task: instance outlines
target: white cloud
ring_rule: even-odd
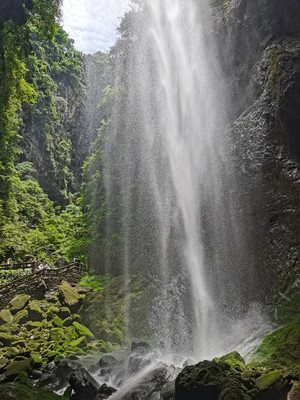
[[[109,49],[114,42],[116,37],[116,29],[119,24],[119,18],[123,16],[130,0],[63,0],[63,26],[71,38],[75,40],[75,48],[85,53],[93,53],[99,50],[105,51]]]

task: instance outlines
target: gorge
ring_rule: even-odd
[[[60,13],[60,1],[35,1],[11,8],[4,0],[1,23],[0,178],[0,256],[3,262],[10,257],[15,261],[36,257],[53,263],[59,258],[81,258],[90,272],[74,290],[79,292],[74,310],[56,293],[53,298],[33,299],[15,314],[10,304],[4,309],[10,320],[0,319],[0,366],[2,394],[14,385],[26,385],[24,375],[9,375],[13,365],[31,357],[33,364],[25,372],[37,387],[45,387],[71,399],[197,399],[297,399],[299,395],[299,303],[299,258],[300,208],[299,199],[300,7],[296,0],[261,0],[259,5],[249,0],[134,0],[120,23],[117,41],[108,52],[85,55],[76,51],[72,41],[63,29],[55,25]],[[32,329],[33,336],[47,337],[47,349],[33,351],[20,343]],[[32,328],[32,302],[38,302],[40,321]],[[2,343],[11,330],[22,330],[22,337]],[[62,307],[69,307],[70,316],[62,318]],[[33,353],[41,355],[41,361],[35,364]],[[10,278],[1,275],[1,285]],[[84,392],[78,382],[87,382]],[[79,288],[90,285],[94,290]],[[63,375],[64,367],[70,376]],[[79,372],[79,365],[87,369]]]

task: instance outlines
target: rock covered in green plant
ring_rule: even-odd
[[[68,400],[64,397],[58,395],[47,390],[47,389],[31,387],[30,386],[15,382],[10,383],[0,384],[0,396],[1,400],[42,400],[40,399],[47,400]]]
[[[13,317],[9,309],[2,309],[0,312],[0,325],[12,322],[13,318]]]
[[[32,296],[30,296],[26,294],[21,294],[16,296],[10,301],[11,307],[11,311],[14,313],[23,309],[28,303],[31,297]]]
[[[288,324],[265,337],[261,344],[256,351],[253,357],[253,362],[258,362],[269,368],[276,369],[280,369],[284,368],[295,374],[300,380],[300,345],[299,347],[300,339],[300,315],[289,324]]]
[[[77,291],[66,281],[62,281],[60,285],[58,290],[59,294],[59,298],[61,302],[63,305],[68,307],[73,310],[73,311],[78,309],[81,298]]]

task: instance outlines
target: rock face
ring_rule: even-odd
[[[299,192],[300,188],[300,112],[300,38],[300,9],[298,0],[263,0],[258,3],[244,0],[216,1],[217,37],[231,97],[229,110],[232,126],[233,147],[236,159],[236,174],[241,190],[241,203],[245,205],[245,235],[248,243],[252,243],[244,263],[253,262],[261,282],[267,282],[268,287],[263,286],[261,293],[269,293],[274,289],[284,291],[294,283],[299,272],[300,206]],[[252,298],[259,295],[256,287]]]

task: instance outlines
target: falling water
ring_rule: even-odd
[[[250,300],[244,296],[246,280],[248,290],[252,284],[251,258],[247,253],[243,231],[243,226],[230,157],[230,139],[226,126],[224,79],[218,60],[211,20],[210,4],[208,0],[150,0],[136,7],[138,11],[132,21],[131,32],[132,40],[127,49],[126,63],[117,65],[115,86],[120,92],[120,101],[115,106],[105,147],[107,204],[112,218],[108,224],[108,237],[115,231],[121,232],[123,263],[121,272],[128,278],[134,274],[146,275],[152,284],[152,291],[147,303],[147,316],[152,338],[169,352],[174,350],[209,358],[228,345],[227,339],[221,340],[236,314],[245,310]],[[132,338],[139,321],[130,324],[131,310],[128,304],[128,335]],[[108,272],[116,268],[108,256],[107,261]]]

